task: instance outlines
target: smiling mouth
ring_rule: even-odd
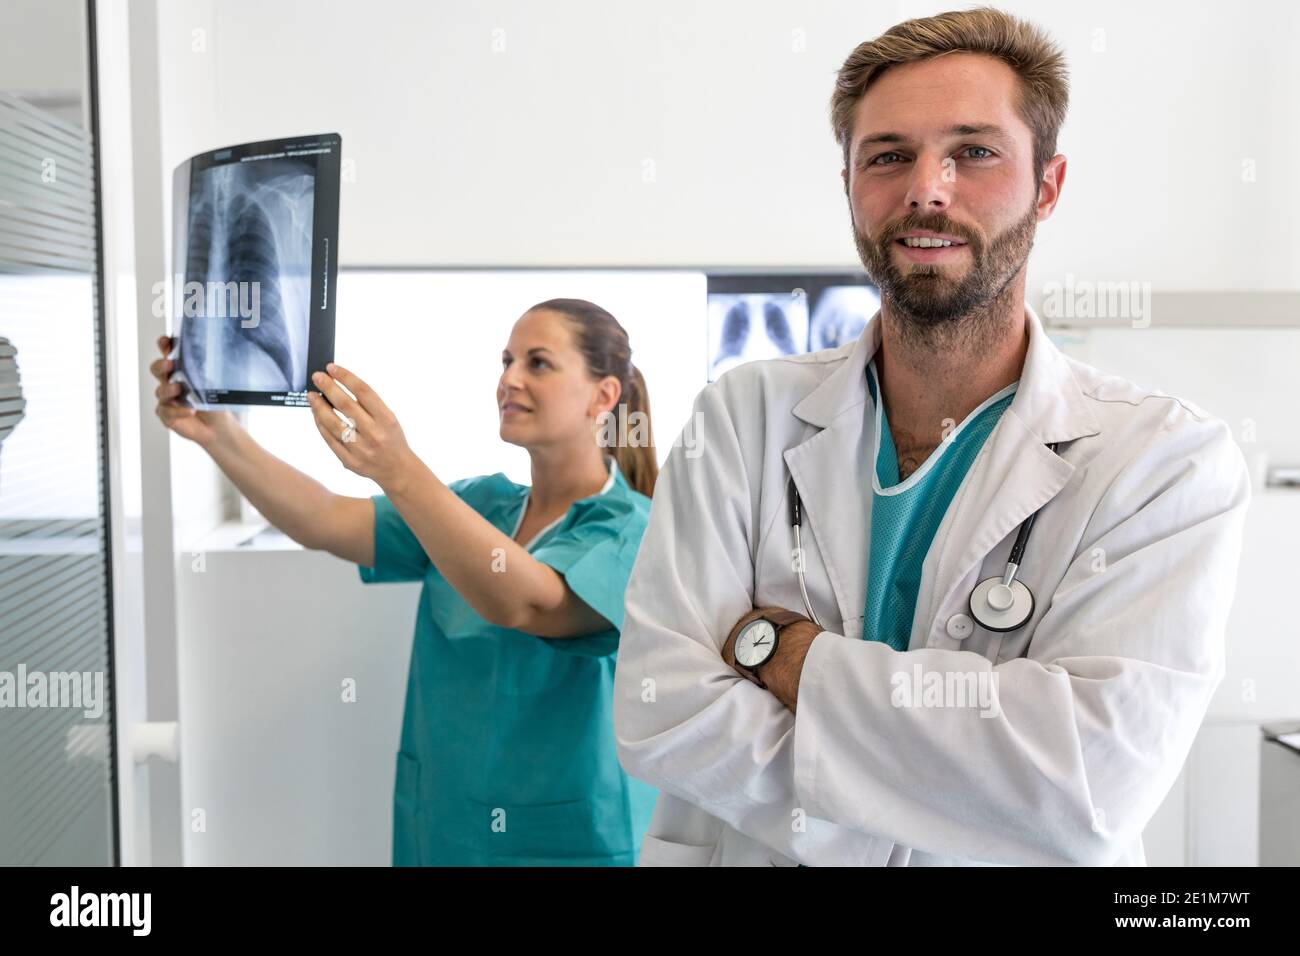
[[[506,403],[500,407],[501,415],[510,412],[518,412],[523,413],[530,412],[532,410],[516,403]]]
[[[936,239],[931,237],[901,237],[896,239],[895,243],[909,249],[931,249],[962,248],[967,244],[959,240]]]

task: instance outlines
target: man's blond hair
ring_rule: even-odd
[[[1056,153],[1056,140],[1068,106],[1068,75],[1062,51],[1043,29],[989,6],[903,21],[879,36],[856,47],[839,70],[830,105],[831,122],[836,140],[842,147],[846,169],[850,158],[854,108],[872,84],[891,66],[921,61],[957,52],[988,55],[1004,62],[1017,74],[1019,94],[1015,108],[1033,134],[1035,183],[1040,180],[1046,164]]]

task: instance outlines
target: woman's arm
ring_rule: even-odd
[[[535,559],[527,550],[490,523],[452,491],[409,449],[396,417],[369,386],[347,370],[332,363],[314,382],[326,395],[308,391],[317,427],[325,441],[348,469],[374,480],[386,493],[443,577],[482,618],[490,623],[544,637],[566,638],[590,635],[610,629],[614,625],[574,594],[559,571]],[[344,441],[340,412],[354,421],[356,430]],[[356,399],[342,390],[340,381]]]
[[[314,479],[273,455],[257,443],[247,431],[237,425],[206,446],[206,450],[225,474],[263,516],[282,532],[307,548],[327,551],[350,562],[369,567],[374,563],[374,507],[371,499],[339,495],[330,491]]]
[[[523,546],[494,526],[441,482],[423,462],[411,454],[406,465],[385,484],[387,495],[421,543],[433,564],[469,605],[490,623],[543,637],[578,637],[609,630],[613,625],[574,594],[558,571],[533,557]]]

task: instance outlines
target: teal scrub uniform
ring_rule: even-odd
[[[614,626],[604,632],[576,638],[544,638],[488,624],[442,577],[405,521],[385,495],[375,495],[375,566],[358,568],[363,582],[422,581],[396,772],[393,865],[634,865],[658,792],[624,773],[617,759],[612,712],[615,656],[624,615],[624,593],[649,515],[650,499],[631,489],[611,457],[609,480],[601,493],[576,501],[564,516],[527,543],[531,556],[561,572],[572,591]],[[529,489],[500,473],[456,481],[448,487],[497,528],[512,537],[521,523]]]
[[[1013,399],[1018,383],[1013,383],[988,398],[969,414],[906,480],[900,481],[897,453],[885,412],[878,398],[876,368],[873,360],[868,366],[868,383],[873,401],[878,438],[873,487],[866,605],[862,639],[881,641],[902,652],[909,647],[924,560],[938,528],[972,463],[1000,418]]]

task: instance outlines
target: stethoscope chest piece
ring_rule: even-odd
[[[1007,584],[1004,577],[990,577],[979,583],[970,595],[969,604],[971,616],[981,626],[993,632],[1005,632],[1017,629],[1025,624],[1033,614],[1034,600],[1030,589],[1015,578]]]
[[[1024,520],[1008,555],[1006,568],[1002,577],[990,577],[980,582],[971,593],[968,602],[971,615],[975,622],[989,631],[1001,633],[1019,629],[1031,618],[1034,608],[1034,598],[1030,589],[1018,580],[1017,576],[1032,528],[1040,511],[1036,510]],[[1046,447],[1056,453],[1057,443],[1053,442]]]

